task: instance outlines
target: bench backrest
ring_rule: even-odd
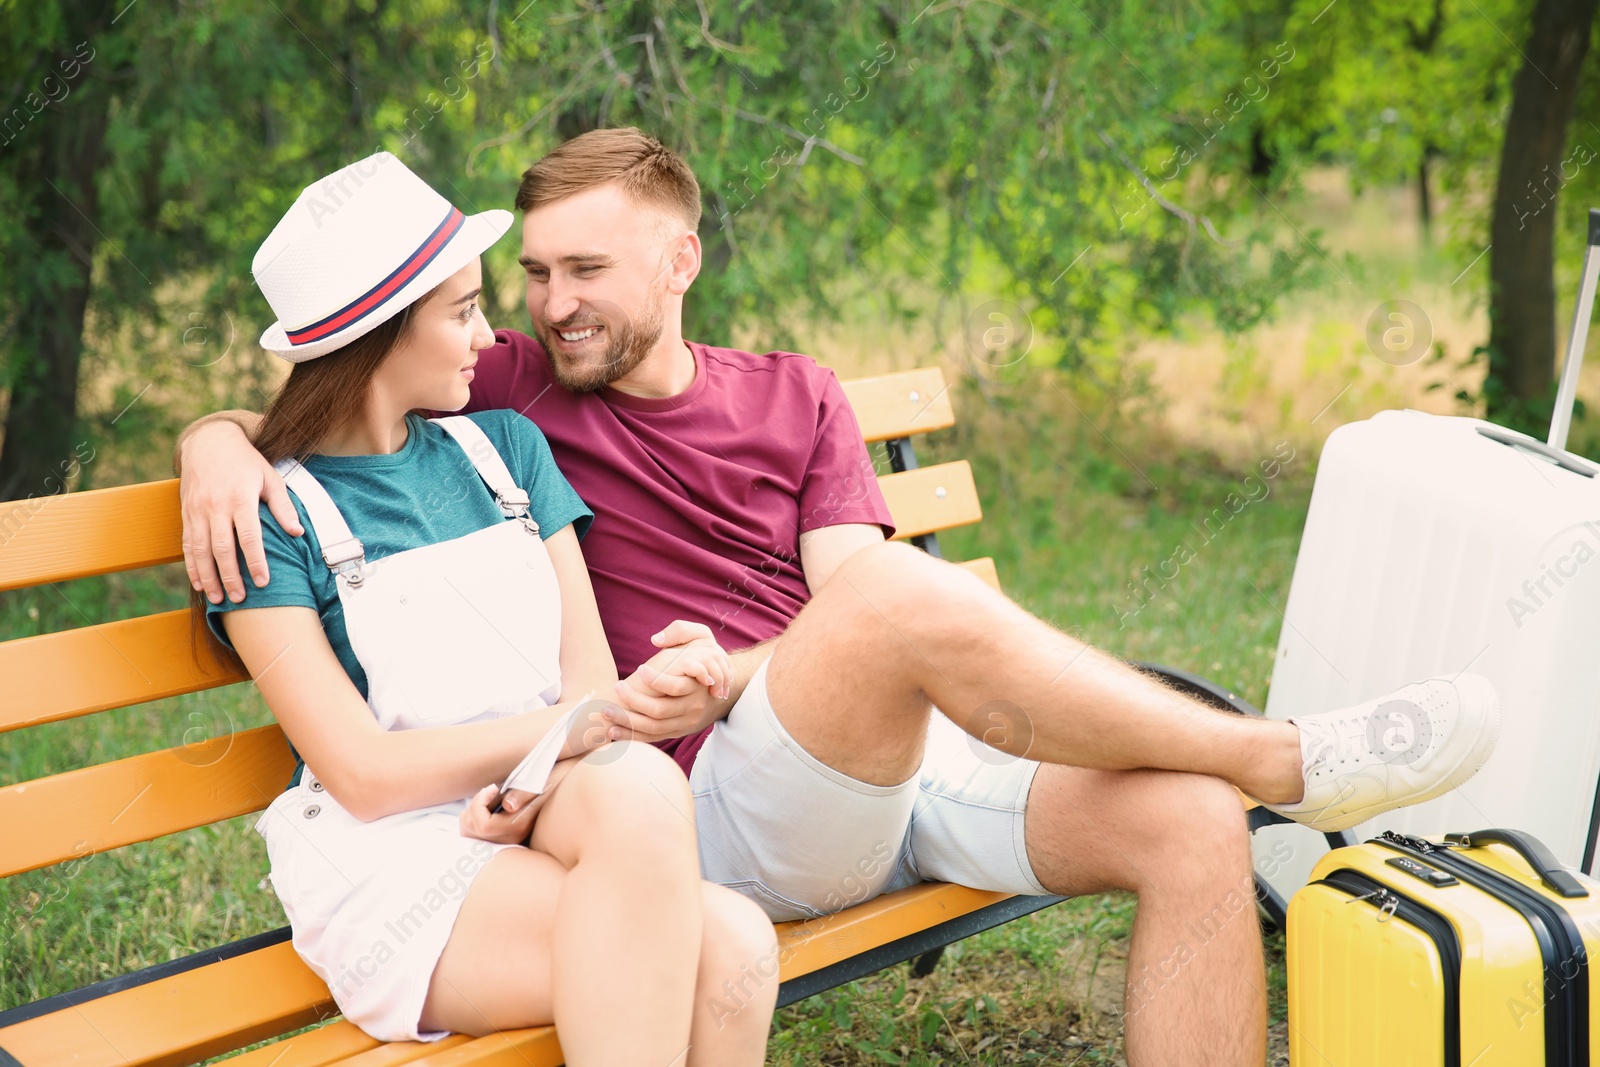
[[[262,810],[292,773],[293,761],[281,729],[275,724],[185,743],[0,788],[0,878]],[[193,645],[187,608],[0,643],[0,733],[248,680]],[[177,481],[168,480],[0,504],[0,591],[172,563],[182,558]],[[843,383],[867,443],[889,442],[896,470],[878,478],[902,538],[917,539],[982,518],[970,467],[965,460],[917,468],[909,444],[910,436],[954,425],[954,417],[942,371],[926,368]],[[991,560],[962,564],[998,585]]]

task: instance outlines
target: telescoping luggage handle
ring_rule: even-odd
[[[1588,215],[1588,232],[1582,277],[1549,436],[1547,443],[1553,449],[1564,450],[1567,442],[1588,330],[1592,313],[1597,284],[1600,279],[1600,255],[1596,252],[1600,244],[1600,209],[1590,208]]]
[[[1514,830],[1491,828],[1469,833],[1446,833],[1444,840],[1448,844],[1471,848],[1490,843],[1505,844],[1516,850],[1535,872],[1546,887],[1563,897],[1570,898],[1588,897],[1588,892],[1572,874],[1564,868],[1547,846],[1529,834]]]

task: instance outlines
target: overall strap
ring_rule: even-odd
[[[500,455],[481,428],[467,416],[448,416],[430,420],[447,431],[467,455],[480,477],[492,491],[503,514],[508,518],[517,518],[536,531],[537,527],[529,514],[530,496],[524,489],[518,487]]]
[[[352,533],[331,497],[317,479],[299,462],[291,458],[279,461],[274,467],[304,506],[321,545],[324,562],[336,576],[345,575],[352,586],[359,586],[363,580],[364,546]]]

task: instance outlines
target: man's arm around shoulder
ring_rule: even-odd
[[[270,577],[263,547],[258,505],[263,500],[284,530],[299,537],[304,531],[283,480],[250,442],[263,416],[247,410],[229,410],[206,416],[189,425],[180,435],[174,449],[174,472],[179,475],[185,565],[191,585],[217,604],[225,595],[237,603],[246,593],[236,558],[240,549],[256,587],[265,587]]]

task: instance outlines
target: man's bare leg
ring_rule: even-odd
[[[768,666],[767,687],[773,706],[788,730],[811,755],[859,780],[884,785],[906,781],[919,765],[932,704],[969,733],[1014,754],[1045,762],[1108,770],[1151,768],[1191,772],[1222,778],[1266,803],[1299,801],[1304,789],[1298,729],[1289,723],[1224,714],[1179,694],[1039,620],[964,570],[930,558],[908,545],[890,543],[861,550],[847,560],[797,617],[776,645]]]
[[[1139,902],[1129,951],[1124,1020],[1125,1050],[1129,1064],[1198,1067],[1260,1067],[1265,1058],[1267,1007],[1263,953],[1252,887],[1251,857],[1243,811],[1234,790],[1218,779],[1167,770],[1105,771],[1046,764],[1039,769],[1030,792],[1025,823],[1029,857],[1036,876],[1051,892],[1073,895],[1119,889],[1135,891]]]
[[[774,712],[811,755],[857,779],[883,785],[902,783],[918,771],[933,703],[976,738],[1045,762],[1029,795],[1026,835],[1030,863],[1045,888],[1065,895],[1126,888],[1140,897],[1129,958],[1125,1027],[1129,1063],[1257,1067],[1264,1060],[1266,1013],[1264,965],[1251,888],[1251,862],[1243,807],[1224,777],[1268,800],[1299,799],[1301,762],[1297,730],[1287,723],[1245,720],[1199,704],[1048,627],[968,574],[903,545],[864,549],[846,562],[779,640],[768,667],[767,688]]]

